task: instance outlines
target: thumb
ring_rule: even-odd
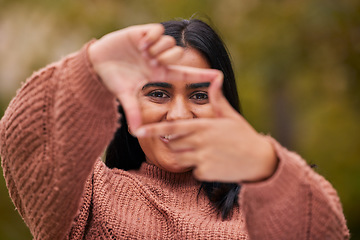
[[[237,116],[236,112],[230,104],[225,97],[222,92],[223,78],[223,74],[220,70],[219,73],[216,77],[211,83],[209,88],[209,92],[210,104],[211,104],[216,117],[230,117]]]
[[[118,97],[126,115],[126,119],[132,132],[136,132],[134,131],[141,126],[142,122],[140,107],[138,101],[138,100],[134,94],[128,93],[123,93]]]

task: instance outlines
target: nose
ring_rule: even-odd
[[[183,98],[183,97],[179,97],[174,99],[173,100],[169,107],[168,111],[166,115],[166,120],[171,121],[184,119],[188,119],[195,118],[195,116],[191,109],[190,103]]]

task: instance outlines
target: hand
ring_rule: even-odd
[[[145,25],[133,26],[106,35],[89,47],[89,57],[95,70],[102,80],[104,85],[113,95],[119,99],[125,111],[130,128],[134,132],[141,124],[141,115],[137,97],[138,92],[145,83],[149,81],[161,81],[161,79],[172,78],[180,81],[188,79],[195,79],[199,81],[210,81],[216,74],[216,70],[200,70],[187,67],[181,67],[169,66],[181,58],[183,52],[183,48],[176,46],[176,41],[172,37],[163,35],[164,29],[161,24],[149,24]]]
[[[244,118],[232,108],[221,92],[222,80],[221,73],[211,84],[209,90],[210,103],[212,105],[216,118],[205,118],[157,123],[141,127],[138,132],[138,137],[158,135],[160,136],[169,135],[176,136],[168,142],[168,147],[175,153],[176,159],[179,165],[185,168],[193,167],[193,173],[196,178],[203,181],[237,182],[252,181],[258,181],[270,177],[275,170],[277,164],[277,160],[271,143],[262,135],[256,132]]]

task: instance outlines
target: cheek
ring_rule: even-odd
[[[138,138],[138,141],[140,145],[146,156],[148,156],[149,152],[149,149],[151,149],[151,144],[153,141],[149,138]]]
[[[156,159],[154,154],[155,154],[153,150],[157,147],[154,147],[154,141],[148,138],[139,138],[138,141],[146,157],[146,158],[151,160]]]
[[[163,105],[151,103],[144,103],[140,104],[141,109],[142,121],[145,124],[150,123],[157,122],[161,121],[166,113],[166,107]]]
[[[213,118],[215,115],[213,111],[213,109],[211,105],[209,104],[206,104],[202,105],[198,105],[194,106],[193,111],[193,112],[197,118]]]

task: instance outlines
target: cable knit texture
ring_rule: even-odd
[[[239,206],[235,207],[229,220],[223,221],[203,192],[199,192],[200,183],[193,178],[191,172],[179,174],[166,172],[152,165],[144,163],[139,170],[126,171],[107,168],[99,158],[119,126],[116,100],[103,86],[90,64],[87,53],[88,43],[82,50],[69,56],[54,64],[48,66],[28,79],[11,102],[0,124],[0,130],[2,166],[9,193],[17,209],[29,228],[35,239],[296,239],[349,239],[349,234],[337,193],[327,181],[312,170],[297,154],[290,152],[269,137],[275,148],[279,159],[279,165],[274,175],[264,182],[242,184]]]

